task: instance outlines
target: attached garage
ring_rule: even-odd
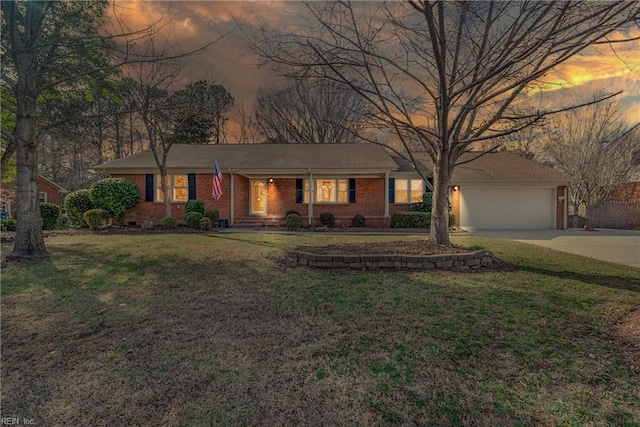
[[[513,185],[509,186],[489,186],[461,185],[459,189],[460,193],[460,227],[467,230],[490,229],[556,229],[556,212],[555,187],[551,188]]]

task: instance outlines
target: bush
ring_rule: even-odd
[[[423,201],[418,203],[413,203],[412,206],[412,211],[417,212],[429,212],[429,214],[432,210],[432,194],[433,193],[429,192],[423,194]]]
[[[430,225],[431,215],[430,213],[422,212],[406,212],[397,212],[393,215],[391,223],[391,227],[396,228],[429,228]]]
[[[200,221],[203,217],[203,215],[199,212],[190,212],[186,214],[185,219],[186,222],[188,227],[194,229],[199,229],[200,227]]]
[[[364,227],[365,225],[365,218],[363,215],[359,214],[358,214],[354,216],[352,223],[354,227]]]
[[[298,211],[294,210],[290,210],[285,213],[285,218],[289,216],[291,214],[295,214],[300,216],[301,218],[302,216]]]
[[[193,200],[188,200],[185,205],[185,217],[188,213],[193,212],[197,212],[203,215],[204,215],[205,210],[205,206],[203,201],[198,199],[191,199]]]
[[[98,209],[91,209],[85,212],[83,216],[84,221],[87,223],[90,229],[94,230],[105,227],[111,214],[105,210],[97,208]]]
[[[296,213],[291,213],[286,216],[285,221],[286,227],[288,231],[300,231],[302,223],[302,219],[300,215]]]
[[[212,227],[212,222],[208,217],[204,217],[204,216],[200,219],[199,228],[203,230],[210,230]]]
[[[16,231],[17,224],[16,219],[15,219],[11,217],[7,217],[9,218],[0,219],[0,231]]]
[[[218,227],[220,218],[220,214],[218,210],[216,209],[211,209],[209,210],[205,210],[203,216],[209,219],[210,219],[212,228],[213,227]]]
[[[162,228],[166,230],[171,229],[175,229],[176,227],[176,222],[175,218],[171,217],[165,217],[161,220],[160,224]]]
[[[332,213],[328,212],[325,212],[320,214],[320,221],[322,226],[331,227],[335,226],[335,217]]]
[[[72,227],[79,228],[87,227],[88,225],[83,218],[84,213],[89,210],[95,208],[89,196],[89,190],[85,189],[81,189],[70,193],[65,197],[64,204],[64,209],[69,219],[69,222]]]
[[[453,213],[449,213],[449,228],[455,228],[455,215]]]
[[[137,186],[132,182],[125,178],[108,178],[97,181],[93,184],[89,191],[89,196],[94,206],[105,210],[119,221],[122,221],[127,210],[133,208],[138,202],[140,198],[140,192]]]
[[[59,225],[60,214],[61,214],[59,206],[53,203],[46,202],[44,203],[40,203],[40,208],[42,223],[42,228],[45,230],[51,230],[55,228]]]

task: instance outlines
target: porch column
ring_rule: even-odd
[[[384,216],[385,218],[389,218],[389,172],[385,172],[384,192],[385,196],[384,212]]]
[[[308,169],[309,173],[309,195],[308,216],[308,222],[309,226],[312,226],[313,208],[314,193],[314,189],[313,176],[311,168]],[[304,192],[304,185],[303,187],[303,194]]]
[[[230,212],[230,217],[229,224],[231,227],[234,223],[235,213],[235,179],[234,174],[230,168],[229,171],[231,184],[230,189],[230,197],[231,201]]]

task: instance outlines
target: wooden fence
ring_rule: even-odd
[[[586,207],[586,217],[590,219],[593,227],[598,228],[633,229],[640,229],[640,201],[626,201],[622,202],[607,202]]]

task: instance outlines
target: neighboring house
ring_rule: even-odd
[[[40,202],[48,202],[56,204],[62,208],[64,196],[70,192],[51,180],[39,174],[38,183],[39,198]],[[16,203],[17,199],[16,181],[15,180],[5,183],[1,183],[0,190],[0,197],[1,203],[0,216],[4,217],[9,216],[15,216],[15,211],[17,207]]]
[[[184,220],[184,203],[190,199],[202,199],[208,209],[219,209],[221,219],[231,226],[283,225],[287,211],[298,211],[307,225],[318,225],[321,212],[332,212],[338,226],[350,226],[356,214],[364,215],[368,227],[388,227],[394,212],[410,210],[412,202],[421,201],[425,188],[421,179],[408,163],[380,145],[364,143],[351,144],[235,144],[213,145],[173,145],[167,160],[172,214],[179,222]],[[567,186],[573,179],[568,175],[509,152],[498,152],[477,157],[479,153],[466,153],[460,161],[476,159],[456,167],[451,190],[451,203],[457,226],[467,229],[541,229],[566,228]],[[94,170],[115,177],[126,177],[139,187],[144,199],[126,215],[125,221],[134,224],[159,223],[165,212],[160,185],[159,173],[151,152],[147,151],[96,166]],[[217,201],[212,196],[213,169],[216,160],[223,174],[223,196]],[[425,170],[430,170],[426,155],[417,155],[417,160]]]

